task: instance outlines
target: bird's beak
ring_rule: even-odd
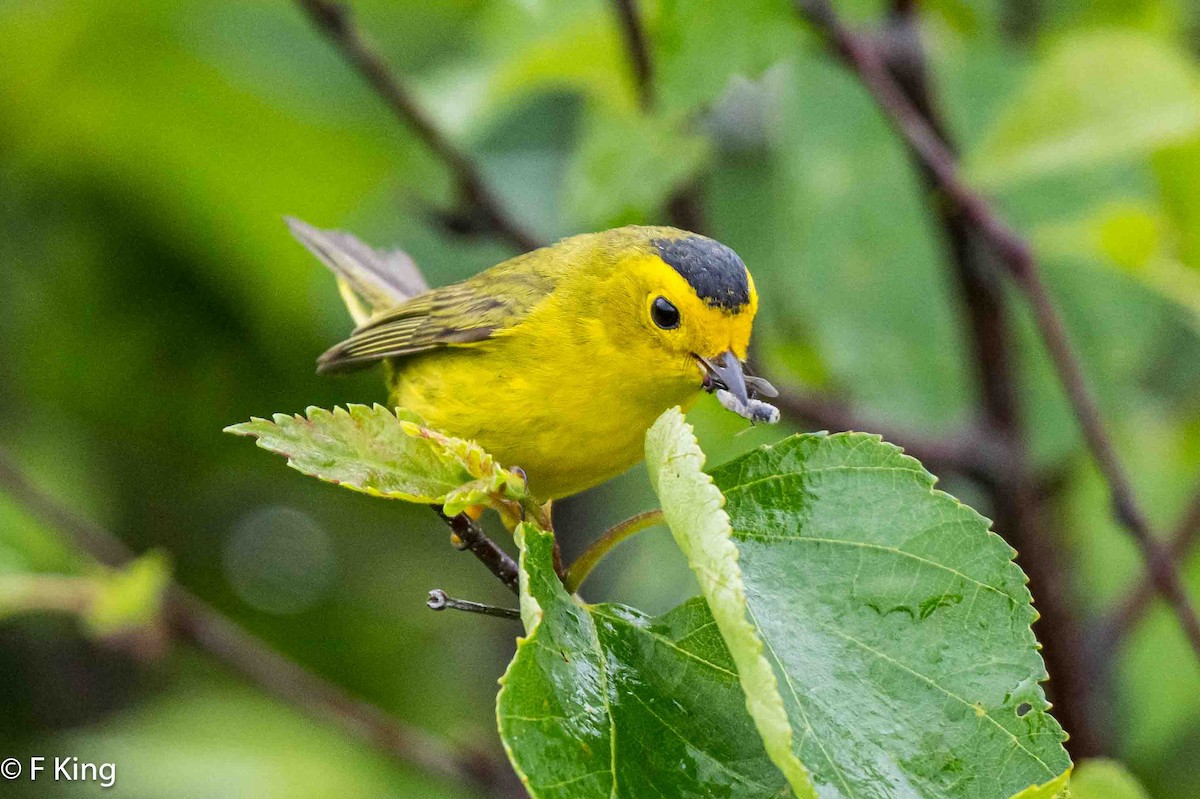
[[[738,358],[729,350],[711,360],[703,357],[697,356],[706,372],[704,388],[710,392],[717,389],[724,389],[742,404],[748,403],[750,398],[748,392],[742,365]]]

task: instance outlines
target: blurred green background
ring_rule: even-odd
[[[330,275],[286,233],[284,213],[410,251],[435,285],[463,278],[513,254],[494,239],[452,231],[453,186],[443,166],[394,118],[291,3],[5,0],[0,18],[0,444],[49,492],[139,550],[164,549],[179,581],[282,652],[409,723],[499,754],[492,700],[517,630],[510,622],[426,611],[427,590],[509,605],[514,601],[474,560],[449,548],[446,531],[430,513],[320,485],[220,430],[227,424],[274,412],[384,399],[378,373],[318,379],[313,358],[350,328]],[[920,183],[896,137],[852,76],[834,61],[783,0],[660,0],[641,5],[655,59],[654,110],[641,110],[612,4],[598,0],[411,2],[355,1],[356,19],[449,137],[469,150],[514,216],[545,239],[632,222],[665,223],[669,197],[696,186],[709,232],[738,250],[754,272],[763,301],[755,337],[771,373],[848,400],[875,419],[930,435],[956,432],[975,416],[973,380],[957,296]],[[1172,528],[1200,474],[1200,7],[1188,0],[930,0],[920,14],[936,88],[968,173],[1034,243],[1143,502],[1159,530]],[[118,762],[118,796],[464,796],[279,703],[186,645],[158,658],[138,657],[60,614],[34,612],[0,620],[0,755],[61,754]],[[1132,544],[1109,519],[1105,495],[1030,324],[1021,317],[1019,363],[1029,442],[1040,468],[1053,475],[1053,545],[1062,549],[1068,593],[1085,617],[1099,619],[1141,574]],[[1117,664],[1106,701],[1115,753],[1162,799],[1200,797],[1200,670],[1170,615],[1156,607],[1117,652],[1089,651],[1086,661]],[[598,571],[585,594],[661,612],[695,590],[665,531],[632,541]],[[0,495],[0,574],[88,573],[93,567],[59,536]],[[647,478],[637,470],[555,510],[568,556],[610,523],[652,504]],[[751,430],[706,398],[691,415],[712,463],[786,434],[781,428]],[[888,3],[843,0],[835,5],[857,24],[881,22]],[[98,788],[20,781],[2,791],[75,796]],[[941,485],[989,513],[978,487],[959,477]],[[1190,558],[1189,579],[1200,596],[1200,558]]]

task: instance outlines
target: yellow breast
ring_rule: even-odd
[[[393,402],[416,412],[437,430],[477,441],[505,466],[519,466],[527,472],[532,493],[543,499],[554,499],[576,493],[625,471],[643,458],[645,431],[664,410],[675,405],[689,407],[699,393],[699,377],[694,365],[688,378],[645,374],[631,380],[613,372],[612,364],[620,362],[618,354],[608,352],[604,338],[534,336],[527,330],[524,335],[499,338],[478,347],[438,350],[398,363],[393,386]]]

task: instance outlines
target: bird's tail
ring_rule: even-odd
[[[357,327],[363,325],[379,312],[390,310],[429,290],[428,285],[412,258],[402,250],[378,251],[346,232],[318,229],[293,217],[284,217],[285,221],[294,236],[335,274],[342,297]]]

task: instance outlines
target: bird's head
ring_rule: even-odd
[[[732,249],[712,239],[672,228],[634,227],[619,230],[625,240],[617,250],[618,301],[624,322],[617,334],[626,340],[617,343],[631,355],[630,364],[657,377],[696,389],[725,389],[735,402],[749,403],[759,382],[752,379],[748,390],[743,368],[759,301],[753,280],[743,261]]]

